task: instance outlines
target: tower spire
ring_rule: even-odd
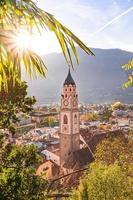
[[[64,83],[64,85],[71,85],[69,84],[73,85],[76,85],[71,75],[70,68],[69,66],[68,74],[66,79]]]

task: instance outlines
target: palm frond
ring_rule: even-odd
[[[22,0],[17,2],[19,3],[15,3],[18,1],[12,0],[2,0],[2,1],[4,5],[0,6],[1,10],[3,11],[0,18],[5,20],[4,21],[3,26],[6,26],[8,30],[12,30],[17,27],[19,30],[20,26],[24,26],[28,30],[32,31],[36,27],[38,31],[42,32],[41,31],[43,27],[44,28],[53,32],[54,32],[60,44],[62,50],[65,55],[65,59],[68,52],[67,49],[65,42],[66,41],[69,46],[70,47],[71,47],[78,64],[78,57],[76,51],[75,44],[76,44],[82,48],[86,53],[90,55],[94,55],[92,51],[74,34],[67,28],[63,25],[52,15],[48,13],[37,7],[35,3],[33,1],[29,0]],[[69,55],[68,53],[68,58],[70,59]]]
[[[0,53],[1,73],[4,73],[5,66],[11,67],[9,68],[13,75],[15,72],[21,74],[21,68],[23,64],[27,72],[31,77],[35,77],[39,75],[45,76],[45,71],[46,67],[44,63],[38,55],[28,49],[20,52],[19,53],[13,43],[13,37],[19,30],[23,28],[30,32],[30,33],[34,34],[35,30],[41,33],[42,29],[48,30],[54,33],[59,43],[62,50],[64,56],[68,64],[71,64],[72,68],[73,66],[72,52],[78,64],[79,64],[79,60],[76,47],[78,45],[82,49],[89,55],[94,55],[92,51],[74,34],[67,28],[63,25],[52,15],[48,13],[37,7],[37,5],[31,0],[1,0],[0,3]],[[0,81],[4,75],[0,74]],[[2,80],[5,81],[5,79]]]
[[[36,78],[38,75],[41,76],[45,77],[46,69],[46,67],[42,59],[35,53],[29,49],[25,49],[21,50],[17,47],[16,46],[14,42],[14,38],[16,37],[16,33],[15,33],[12,31],[5,31],[1,30],[0,35],[0,42],[1,40],[0,47],[0,73],[1,77],[0,82],[0,87],[4,82],[6,88],[8,77],[6,77],[7,73],[6,72],[7,66],[10,73],[10,76],[13,76],[15,82],[16,78],[20,78],[21,80],[21,71],[22,67],[24,67],[26,71],[27,74],[32,78]]]

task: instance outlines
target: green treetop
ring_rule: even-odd
[[[1,162],[0,169],[0,200],[45,200],[46,189],[47,187],[47,182],[46,180],[41,178],[41,176],[36,176],[36,168],[40,163],[43,159],[38,155],[37,150],[34,145],[21,146],[17,146],[9,143],[5,143],[5,142],[2,136],[0,136],[0,164]]]

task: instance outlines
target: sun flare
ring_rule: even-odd
[[[15,42],[16,46],[18,49],[24,51],[22,50],[29,49],[31,47],[32,41],[32,37],[28,31],[20,30],[16,36],[15,38]]]
[[[42,32],[42,34],[41,35],[36,33],[35,34],[31,34],[31,33],[25,30],[20,30],[15,36],[13,40],[14,40],[15,49],[21,53],[22,52],[25,50],[31,50],[40,55],[47,54],[53,52],[60,52],[60,48],[57,41],[55,35],[49,32]]]

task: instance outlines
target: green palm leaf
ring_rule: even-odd
[[[122,69],[124,69],[128,77],[128,80],[123,84],[123,88],[127,88],[133,86],[133,59],[131,60],[126,64],[125,63],[122,67]]]
[[[68,64],[70,64],[73,68],[72,52],[78,64],[79,64],[78,53],[77,55],[76,44],[80,47],[89,55],[94,55],[92,51],[75,35],[67,28],[63,25],[52,15],[38,8],[34,2],[30,0],[23,0],[19,1],[15,0],[1,0],[0,3],[0,64],[1,62],[0,69],[0,87],[3,81],[6,87],[6,78],[4,78],[4,70],[7,68],[4,66],[8,66],[11,69],[9,70],[12,75],[16,76],[15,73],[21,77],[21,67],[24,66],[28,74],[32,77],[37,77],[37,75],[45,76],[46,68],[44,63],[38,55],[28,49],[25,50],[20,53],[16,47],[15,47],[13,38],[17,33],[21,29],[25,29],[34,35],[35,29],[41,33],[42,29],[48,30],[54,33],[56,36],[62,50],[64,56]],[[71,47],[71,52],[70,50]]]

